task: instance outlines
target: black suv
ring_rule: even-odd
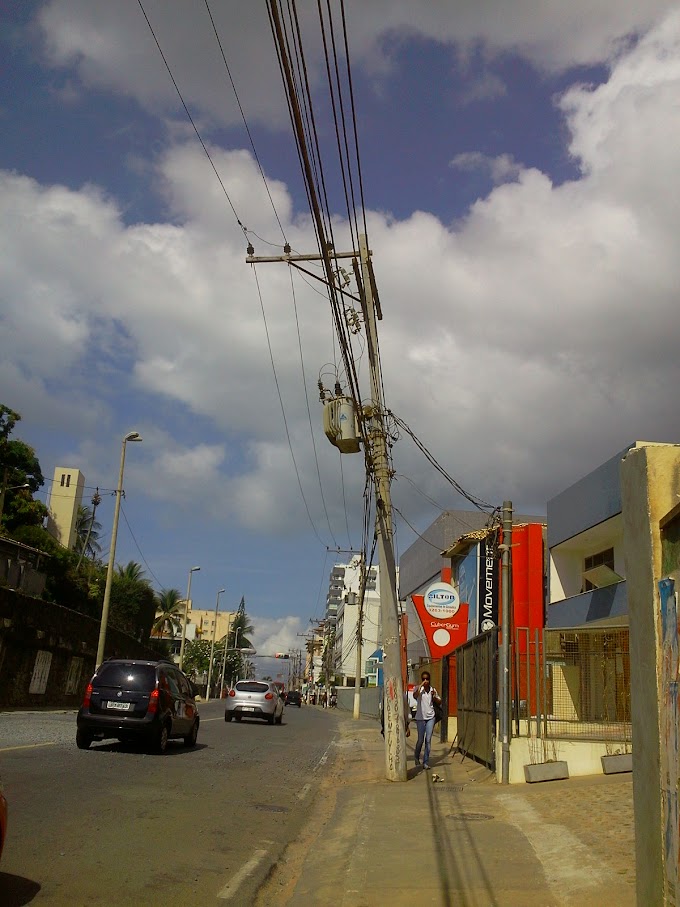
[[[302,701],[302,697],[300,692],[296,690],[291,690],[287,692],[286,701],[286,705],[296,705],[301,709]]]
[[[152,752],[165,753],[170,738],[183,738],[186,747],[195,745],[199,727],[199,717],[192,685],[186,676],[171,662],[122,659],[108,659],[101,664],[87,687],[82,705],[78,713],[76,742],[79,749],[87,749],[95,739],[116,738],[124,742],[142,740]]]

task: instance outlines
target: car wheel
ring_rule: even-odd
[[[231,722],[233,717],[231,713],[229,713],[225,712],[225,722]]]
[[[269,725],[273,725],[275,720],[275,716],[276,715],[272,714],[268,716],[267,717],[267,721]]]
[[[242,716],[238,714],[234,716],[237,722],[240,722],[242,718]]]
[[[76,742],[77,748],[85,750],[89,749],[93,739],[90,735],[83,731],[78,730],[76,736]]]
[[[195,721],[189,734],[183,738],[185,746],[192,747],[196,745],[197,738],[199,726],[199,720]]]
[[[157,732],[152,748],[154,752],[161,755],[166,753],[168,744],[168,728],[166,724],[163,724]]]
[[[276,719],[276,724],[281,725],[282,723],[283,715],[283,711],[280,716],[277,718]]]
[[[300,702],[298,702],[298,708],[301,708],[302,703]]]

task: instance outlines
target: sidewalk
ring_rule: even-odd
[[[634,840],[631,775],[596,776],[529,785],[500,786],[488,770],[449,751],[451,746],[433,742],[429,773],[415,767],[413,753],[414,735],[407,739],[408,782],[397,783],[385,781],[384,744],[375,720],[354,721],[340,716],[331,778],[316,801],[301,839],[287,850],[285,860],[274,873],[257,904],[309,904],[318,907],[432,906],[461,907],[635,907]],[[443,781],[431,780],[436,773]]]

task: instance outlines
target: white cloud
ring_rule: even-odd
[[[300,649],[304,650],[304,640],[300,636],[303,630],[301,618],[294,616],[285,616],[277,618],[266,618],[248,614],[249,618],[254,628],[250,638],[257,651],[258,657],[255,661],[267,655],[275,655],[279,653],[293,653]],[[288,669],[292,669],[291,659],[282,660],[278,659],[274,661],[264,661],[258,665],[258,677],[267,674],[274,677],[277,669],[287,674]]]
[[[488,0],[458,0],[454,15],[447,4],[385,0],[364,0],[359,16],[348,16],[349,44],[356,66],[363,65],[369,73],[390,71],[390,55],[405,36],[417,35],[453,47],[463,56],[470,47],[481,47],[486,57],[509,51],[519,54],[545,70],[562,71],[576,65],[600,63],[614,58],[629,37],[646,31],[664,11],[674,8],[677,0],[651,0],[636,4],[610,0],[574,0],[570,3],[537,4],[534,0],[516,0],[512,4]],[[52,0],[40,9],[37,19],[43,39],[45,57],[54,67],[75,69],[83,86],[108,89],[133,97],[147,109],[177,117],[182,107],[138,5],[86,0]],[[179,0],[149,0],[143,5],[191,112],[219,123],[240,123],[240,114],[207,13]],[[265,4],[214,4],[212,10],[232,75],[254,70],[259,76],[236,85],[250,120],[279,128],[288,121]],[[314,83],[322,69],[322,48],[314,12],[303,7],[300,13],[310,80]],[[498,96],[504,85],[491,73],[469,87],[468,101]]]
[[[456,155],[450,162],[451,167],[465,172],[484,171],[488,172],[492,180],[496,184],[514,180],[519,176],[522,170],[522,165],[515,161],[512,155],[506,154],[495,156],[486,155],[481,152],[463,152]]]
[[[494,503],[508,497],[541,507],[547,496],[637,437],[665,440],[677,432],[678,340],[677,298],[680,264],[675,247],[680,215],[674,192],[680,136],[679,17],[676,13],[617,61],[607,82],[599,87],[573,86],[561,101],[583,176],[558,187],[536,169],[520,169],[510,157],[460,159],[457,166],[482,165],[517,180],[497,187],[472,207],[467,218],[453,228],[423,211],[401,222],[373,213],[368,223],[385,318],[380,325],[387,404],[400,414],[463,485]],[[34,401],[42,388],[44,408],[59,400],[62,384],[100,402],[105,412],[115,398],[131,392],[152,403],[138,429],[159,443],[148,447],[161,492],[171,501],[178,475],[185,469],[201,474],[200,506],[226,520],[289,534],[309,524],[290,459],[254,276],[244,261],[244,241],[199,149],[181,143],[160,163],[158,177],[173,208],[173,223],[125,225],[114,203],[89,186],[75,192],[4,173],[0,186],[3,219],[15,226],[3,236],[0,282],[3,288],[3,391],[20,410],[24,394]],[[262,265],[257,272],[291,440],[315,524],[324,524],[301,375],[289,274],[284,265]],[[298,313],[322,483],[335,532],[345,524],[337,455],[321,435],[316,376],[333,358],[329,312],[320,297],[296,277]],[[270,236],[274,221],[249,154],[215,151],[215,159],[233,197],[256,225],[264,218]],[[441,500],[442,490],[406,438],[395,447],[395,466]],[[285,185],[273,185],[293,247],[314,248],[308,219],[295,217]],[[178,406],[205,419],[220,438],[210,440],[173,436],[171,412]],[[355,511],[362,487],[363,457],[343,460],[346,496]],[[91,427],[92,402],[81,424]]]

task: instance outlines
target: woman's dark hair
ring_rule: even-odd
[[[424,679],[431,680],[429,672],[425,671],[424,670],[421,674],[421,680],[426,680]]]

